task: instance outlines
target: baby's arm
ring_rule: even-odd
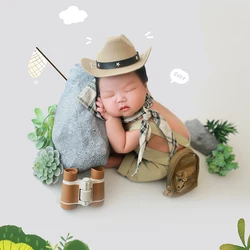
[[[110,117],[106,122],[106,129],[109,140],[114,150],[118,153],[122,153],[122,154],[130,152],[139,146],[139,140],[140,132],[139,130],[125,131],[122,124],[121,119],[120,117]]]
[[[130,152],[139,146],[139,140],[140,132],[139,130],[125,131],[122,124],[121,119],[120,117],[114,117],[107,113],[100,98],[99,97],[96,103],[98,107],[97,110],[102,116],[106,121],[106,129],[108,138],[111,145],[115,152],[123,154]]]

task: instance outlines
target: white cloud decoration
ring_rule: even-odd
[[[60,12],[59,17],[63,20],[66,25],[69,25],[75,23],[83,22],[88,16],[88,14],[83,10],[78,10],[80,9],[76,6],[70,6],[68,9]]]

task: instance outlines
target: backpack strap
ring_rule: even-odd
[[[179,144],[187,148],[190,147],[190,140],[185,137],[177,132],[175,131],[173,131],[174,134],[178,143]],[[191,138],[190,135],[189,133],[189,138]]]
[[[172,131],[179,145],[181,145],[187,148],[188,147],[190,147],[190,140],[185,137],[179,133],[175,131]],[[165,138],[165,136],[156,124],[152,121],[150,121],[151,131],[151,133],[161,137]],[[141,124],[141,120],[137,120],[139,121],[134,122],[130,125],[129,130],[135,130],[140,129]],[[189,133],[189,138],[191,138],[190,135]]]

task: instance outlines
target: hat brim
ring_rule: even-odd
[[[147,61],[151,51],[151,48],[150,48],[140,55],[140,60],[137,62],[131,65],[119,68],[111,69],[100,69],[96,67],[96,62],[97,61],[86,58],[81,59],[81,64],[84,69],[91,75],[95,77],[106,77],[113,76],[117,75],[124,74],[134,71],[144,66]]]

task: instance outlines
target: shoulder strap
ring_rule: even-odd
[[[174,134],[178,143],[179,144],[187,148],[190,147],[190,141],[185,137],[177,132],[173,131]],[[165,138],[164,134],[162,133],[156,124],[152,121],[150,121],[150,123],[152,134],[154,134],[161,137]],[[141,124],[141,120],[137,120],[139,121],[134,122],[130,125],[129,130],[135,130],[140,129]]]
[[[179,144],[185,147],[185,148],[189,148],[190,146],[190,140],[189,140],[185,137],[177,132],[173,131],[174,134],[178,143]]]

